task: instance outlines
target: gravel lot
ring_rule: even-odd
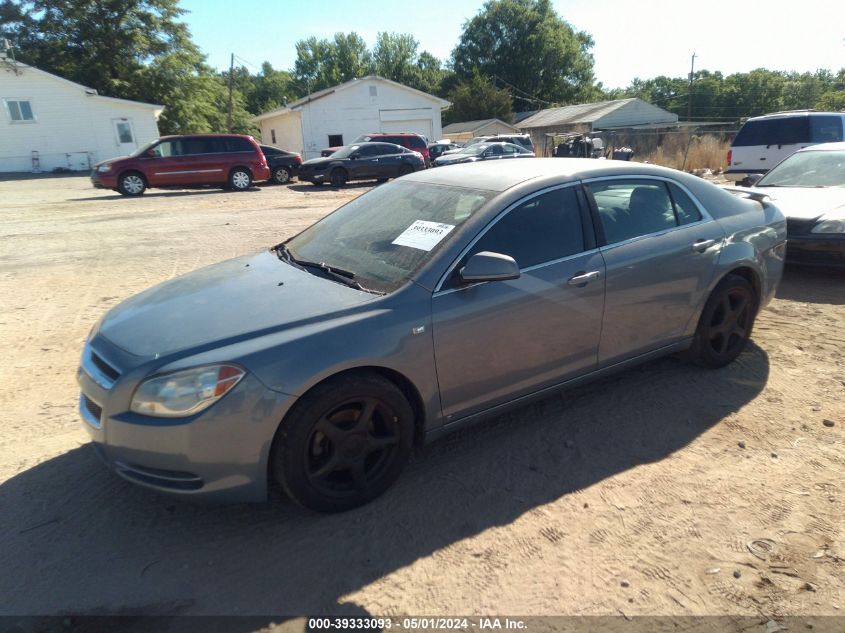
[[[0,344],[12,358],[0,368],[0,614],[121,613],[169,614],[368,613],[376,615],[710,614],[813,615],[845,613],[845,276],[789,269],[775,302],[760,315],[750,348],[731,367],[709,372],[670,358],[561,394],[442,440],[419,454],[393,489],[369,506],[338,516],[313,516],[282,500],[259,506],[199,507],[139,489],[109,474],[95,457],[76,411],[75,369],[86,332],[106,309],[148,286],[199,267],[274,244],[370,188],[364,184],[337,191],[305,185],[266,187],[243,193],[153,190],[138,200],[92,189],[86,177],[0,179]]]

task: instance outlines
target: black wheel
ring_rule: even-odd
[[[347,175],[345,170],[341,168],[335,168],[330,175],[330,181],[332,186],[337,187],[341,187],[345,185],[347,181]]]
[[[408,174],[413,173],[414,170],[412,166],[407,164],[403,164],[400,168],[399,171],[399,175],[400,177]]]
[[[235,167],[230,173],[228,183],[229,188],[236,191],[242,191],[248,189],[252,183],[252,177],[250,172],[246,168],[240,167]]]
[[[122,195],[129,196],[139,196],[143,194],[146,188],[146,183],[142,175],[138,172],[131,171],[125,173],[120,176],[118,184],[118,190]]]
[[[732,275],[727,277],[718,284],[705,305],[688,355],[693,362],[706,367],[715,368],[723,367],[736,359],[745,347],[751,333],[758,307],[758,299],[750,283],[744,278]]]
[[[277,184],[286,184],[290,182],[291,178],[291,173],[288,167],[280,166],[273,169],[272,180]]]
[[[336,378],[318,386],[298,402],[282,423],[273,446],[273,465],[275,478],[294,501],[310,509],[321,512],[340,512],[365,504],[380,495],[397,479],[410,455],[413,435],[413,412],[403,393],[392,383],[376,374],[360,374]]]

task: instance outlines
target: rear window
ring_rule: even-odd
[[[411,136],[413,137],[409,137],[409,142],[404,145],[414,148],[426,148],[426,144],[421,137]]]
[[[732,146],[786,145],[810,142],[810,117],[805,116],[785,117],[747,121],[740,130],[733,142]]]

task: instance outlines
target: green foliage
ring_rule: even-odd
[[[497,118],[506,122],[510,121],[513,116],[511,94],[507,89],[497,89],[490,80],[482,76],[476,71],[469,80],[460,82],[449,94],[448,98],[453,104],[444,114],[444,124],[455,122]]]
[[[587,101],[600,94],[594,87],[593,59],[589,52],[594,42],[589,34],[575,30],[555,12],[549,0],[488,0],[480,12],[466,23],[460,39],[452,54],[454,71],[463,79],[469,79],[475,71],[486,77],[496,76],[515,88],[513,95],[520,109],[546,107],[547,103],[531,101],[532,96],[547,102],[564,103]]]

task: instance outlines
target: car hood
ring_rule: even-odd
[[[113,165],[121,162],[127,160],[131,156],[119,156],[121,157],[116,157],[98,162],[93,165],[93,169],[95,170],[101,166],[106,165]]]
[[[474,156],[461,155],[457,154],[445,154],[437,158],[435,162],[439,164],[449,164],[465,162],[475,162],[478,158]]]
[[[331,162],[339,159],[332,159],[328,157],[323,157],[321,158],[315,158],[307,160],[301,163],[301,167],[312,167],[317,168],[322,167],[327,165]]]
[[[162,283],[128,299],[107,313],[100,325],[98,333],[123,350],[138,356],[161,356],[187,349],[208,346],[216,347],[310,322],[328,319],[344,311],[377,298],[373,295],[309,273],[280,260],[273,251],[265,251],[230,260],[201,269]]]
[[[833,212],[845,218],[845,188],[839,188],[831,187],[827,188],[779,187],[753,187],[746,190],[768,195],[787,218],[802,219],[813,219]]]

